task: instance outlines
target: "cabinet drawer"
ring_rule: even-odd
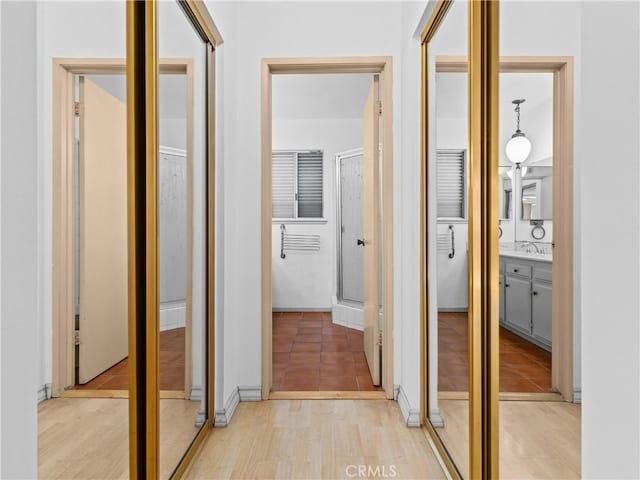
[[[534,279],[550,282],[552,281],[552,271],[553,270],[544,268],[546,269],[535,268],[533,272]]]
[[[530,266],[512,263],[506,263],[506,274],[513,274],[522,276],[530,278],[531,276],[531,268]]]

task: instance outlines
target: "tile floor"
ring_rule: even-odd
[[[184,391],[185,349],[185,327],[160,332],[160,390]],[[76,385],[76,389],[115,390],[128,389],[128,357],[96,377],[84,385]]]
[[[348,391],[381,390],[373,385],[363,349],[363,332],[332,324],[330,313],[312,312],[291,312],[273,313],[273,391]]]
[[[500,332],[500,392],[551,393],[551,353],[529,342],[501,327]],[[448,313],[440,312],[439,317],[438,351],[439,363],[439,391],[468,391],[468,379],[467,358],[468,352],[467,313]]]

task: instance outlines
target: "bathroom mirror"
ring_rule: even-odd
[[[500,196],[499,197],[499,202],[500,220],[508,220],[513,219],[513,202],[514,196],[513,168],[508,166],[499,167],[498,179]]]
[[[521,220],[552,220],[552,214],[553,198],[552,200],[553,182],[552,173],[553,167],[549,166],[529,166],[522,177],[521,190]]]
[[[425,408],[427,426],[445,453],[450,470],[464,478],[469,478],[469,354],[468,271],[469,259],[468,246],[469,78],[466,65],[468,50],[468,1],[454,1],[449,6],[444,17],[431,33],[426,46],[426,70],[425,74],[427,135],[426,142],[426,199],[424,207],[427,219],[427,267],[429,280],[426,291],[427,366],[428,372]],[[446,59],[456,58],[454,64]]]

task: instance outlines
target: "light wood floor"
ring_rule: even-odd
[[[560,480],[579,479],[581,475],[581,409],[579,405],[563,402],[500,401],[500,479],[545,479]],[[437,430],[464,478],[468,478],[468,402],[464,400],[442,400],[438,403],[446,426]]]
[[[349,478],[356,471],[346,469],[350,465],[380,466],[378,477],[382,477],[382,467],[389,476],[393,465],[398,479],[440,479],[445,477],[421,429],[405,427],[397,403],[389,400],[272,400],[264,402],[240,403],[228,427],[221,429],[214,429],[196,458],[186,477],[194,479],[225,479],[230,478],[263,479],[334,479]]]
[[[96,398],[57,398],[41,402],[38,409],[38,477],[42,479],[124,479],[129,477],[128,452],[128,401],[124,399]],[[194,423],[200,403],[184,400],[162,399],[160,403],[161,429],[160,459],[161,463],[161,478],[168,478],[196,433]]]

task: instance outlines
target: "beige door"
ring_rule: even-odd
[[[80,232],[80,310],[79,383],[86,383],[127,356],[128,346],[127,263],[127,193],[126,104],[86,78],[80,76],[80,200],[79,224]]]
[[[363,224],[364,248],[364,351],[374,385],[380,385],[380,362],[379,339],[380,334],[379,321],[379,193],[379,159],[379,75],[374,75],[364,110],[363,119]]]

